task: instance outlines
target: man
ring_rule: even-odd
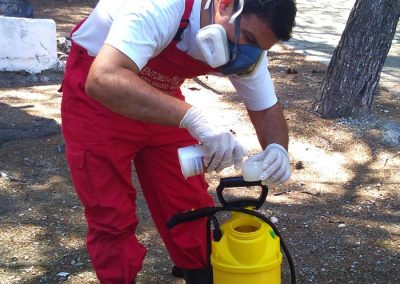
[[[275,95],[264,52],[280,40],[289,40],[296,11],[294,0],[112,0],[100,0],[91,15],[73,30],[71,52],[68,59],[63,85],[62,123],[67,159],[75,189],[84,206],[88,225],[87,244],[92,264],[101,283],[132,283],[141,267],[146,250],[134,236],[137,223],[135,198],[136,191],[131,182],[131,161],[133,160],[146,201],[158,230],[174,263],[182,269],[187,283],[209,283],[205,234],[205,219],[183,224],[171,230],[166,229],[166,222],[175,214],[191,209],[213,205],[213,200],[207,193],[207,185],[202,175],[185,179],[181,174],[176,149],[200,142],[206,148],[205,167],[209,172],[240,163],[244,155],[243,147],[229,130],[218,127],[218,122],[212,121],[200,110],[186,103],[179,87],[185,79],[208,73],[221,73],[227,75],[245,104],[263,150],[254,159],[263,160],[264,171],[260,178],[281,184],[290,177],[290,164],[287,152],[288,140],[287,126],[280,106]]]

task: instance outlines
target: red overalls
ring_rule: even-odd
[[[88,226],[87,245],[92,264],[101,283],[131,283],[140,269],[146,250],[134,236],[138,221],[136,214],[136,190],[131,183],[131,164],[133,160],[143,193],[154,221],[172,259],[177,266],[186,269],[195,269],[204,268],[207,262],[206,243],[206,220],[201,220],[180,225],[171,230],[167,229],[166,223],[172,215],[187,210],[213,205],[213,201],[207,192],[207,185],[202,175],[186,179],[182,176],[177,155],[177,148],[197,143],[185,129],[159,125],[132,120],[114,113],[85,94],[85,84],[88,72],[94,58],[88,55],[85,49],[73,43],[68,59],[63,85],[62,114],[62,128],[66,146],[66,155],[75,189],[84,207]],[[140,75],[145,81],[179,99],[184,99],[179,87],[185,79],[208,73],[212,68],[190,57],[176,48],[177,40],[174,40],[166,49],[143,68]],[[194,0],[187,0],[184,14],[181,24],[187,23]]]

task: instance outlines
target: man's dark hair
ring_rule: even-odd
[[[261,20],[268,24],[279,40],[286,41],[290,39],[291,37],[292,30],[295,24],[296,9],[296,5],[295,0],[245,0],[242,15],[247,15],[254,14]]]

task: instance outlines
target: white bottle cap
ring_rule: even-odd
[[[203,166],[204,148],[200,144],[196,144],[178,149],[178,156],[182,172],[182,173],[185,178],[197,175],[203,173],[204,165]]]
[[[255,181],[259,181],[262,173],[263,172],[262,161],[255,161],[247,160],[243,163],[242,170],[243,180],[250,182]]]

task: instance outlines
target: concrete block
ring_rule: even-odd
[[[56,27],[55,21],[50,19],[34,19],[10,17],[4,17],[0,16],[0,71],[26,71],[33,74],[38,73],[44,70],[56,68],[58,63],[57,54]]]

